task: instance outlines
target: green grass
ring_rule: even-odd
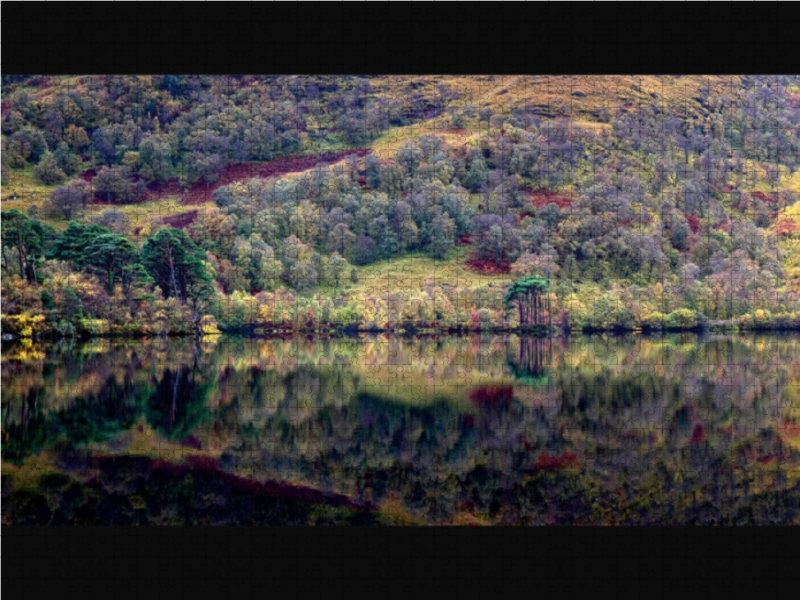
[[[436,285],[446,284],[473,289],[490,284],[504,286],[510,284],[512,280],[511,275],[481,275],[470,270],[464,264],[470,253],[470,247],[459,247],[445,260],[435,260],[424,254],[411,254],[400,258],[381,261],[362,267],[356,267],[359,281],[346,287],[346,293],[352,297],[362,297],[368,294],[383,294],[417,290],[424,286],[427,279],[431,279]]]

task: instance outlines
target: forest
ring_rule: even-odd
[[[137,336],[231,332],[371,330],[375,331],[582,330],[792,329],[800,327],[800,172],[800,77],[356,77],[156,76],[2,77],[2,331],[18,337]]]

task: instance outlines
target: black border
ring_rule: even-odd
[[[766,597],[793,580],[798,548],[798,529],[779,527],[739,529],[701,528],[344,528],[328,529],[279,527],[275,528],[119,528],[4,527],[3,589],[15,597],[41,598],[97,592],[103,598],[120,593],[197,598],[252,592],[261,596],[308,593],[331,599],[360,593],[369,598],[397,597],[404,599],[424,592],[456,597],[475,592],[491,599],[501,594],[552,595],[573,591],[584,596],[606,590],[624,597],[645,593],[677,594],[746,593]]]
[[[346,4],[324,3],[104,3],[75,2],[43,4],[6,3],[3,31],[3,74],[151,74],[155,73],[324,74],[356,73],[363,74],[651,74],[789,74],[798,72],[798,56],[793,44],[796,27],[785,4],[717,3],[691,4],[628,2],[624,4],[472,3],[409,4],[400,2]]]
[[[800,73],[800,54],[792,47],[794,22],[778,8],[748,3],[686,4],[626,3],[613,13],[607,4],[545,4],[423,4],[123,3],[7,3],[3,28],[3,74],[225,73],[285,74],[322,73],[398,74],[563,73],[675,74]],[[3,590],[22,598],[94,593],[105,597],[122,592],[204,598],[212,595],[252,593],[261,595],[310,593],[334,598],[358,593],[405,598],[424,592],[453,595],[475,592],[492,597],[505,593],[532,594],[594,593],[606,589],[616,594],[739,592],[766,595],[792,576],[799,537],[797,528],[726,529],[674,528],[436,528],[380,529],[222,528],[160,529],[3,527]]]

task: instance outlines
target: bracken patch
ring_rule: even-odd
[[[464,261],[467,268],[475,272],[483,274],[508,274],[511,270],[511,263],[507,260],[502,260],[499,264],[493,260],[482,260],[474,257]]]
[[[546,189],[541,189],[537,190],[529,190],[528,194],[531,202],[538,210],[549,204],[554,204],[561,208],[567,208],[572,204],[573,199],[566,195],[557,193]]]

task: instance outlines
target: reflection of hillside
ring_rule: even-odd
[[[107,455],[138,452],[175,459],[185,452],[217,456],[225,470],[262,481],[283,478],[381,505],[392,493],[410,513],[426,520],[457,514],[464,502],[486,512],[498,502],[520,503],[532,474],[550,470],[576,474],[572,485],[589,486],[596,496],[614,488],[623,475],[631,490],[663,480],[663,487],[683,491],[727,483],[726,493],[734,494],[746,481],[751,492],[775,484],[779,475],[792,483],[797,463],[793,442],[797,406],[794,368],[800,351],[791,339],[609,338],[578,337],[562,340],[521,340],[513,336],[484,338],[324,340],[222,340],[199,349],[189,340],[106,343],[105,347],[43,346],[44,360],[3,361],[3,460],[19,462],[44,450],[57,453],[69,448],[88,448]],[[148,442],[136,437],[137,428],[154,432]]]

